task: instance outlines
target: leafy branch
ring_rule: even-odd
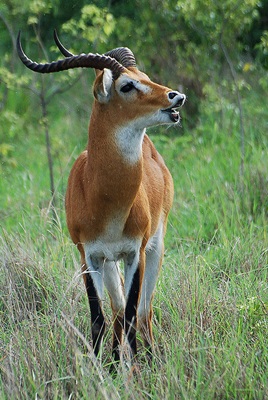
[[[62,94],[67,91],[79,81],[82,75],[82,72],[77,75],[69,81],[70,73],[65,77],[63,77],[58,85],[46,85],[45,82],[44,76],[40,76],[35,80],[31,82],[27,76],[23,74],[19,78],[16,72],[11,72],[5,68],[0,68],[0,79],[6,89],[17,90],[18,88],[30,91],[38,98],[41,110],[40,125],[44,131],[48,165],[51,197],[51,207],[53,215],[53,219],[56,220],[56,214],[55,210],[56,206],[56,196],[53,160],[49,119],[48,105],[57,95]],[[35,26],[34,31],[35,31],[36,39],[46,59],[48,58],[45,48],[41,39],[38,27]],[[14,55],[16,53],[16,44],[15,35],[11,27],[1,14],[0,17],[7,23],[5,24],[12,39]]]

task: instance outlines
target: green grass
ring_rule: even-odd
[[[267,380],[268,350],[267,330],[268,326],[268,288],[267,139],[264,133],[268,115],[261,117],[261,106],[256,104],[259,123],[255,130],[255,114],[250,118],[247,129],[244,177],[240,175],[240,156],[239,127],[231,114],[226,113],[224,124],[218,125],[217,113],[209,110],[202,115],[196,130],[180,135],[180,131],[160,129],[152,137],[172,172],[175,186],[175,199],[167,231],[165,260],[157,285],[154,302],[155,361],[152,370],[144,360],[143,348],[140,342],[139,373],[135,374],[123,363],[116,378],[109,376],[111,341],[111,327],[108,328],[100,363],[92,357],[88,306],[80,271],[78,252],[68,236],[65,223],[63,199],[68,174],[73,158],[85,145],[86,128],[75,137],[70,134],[74,125],[87,126],[87,118],[64,117],[68,128],[64,128],[61,121],[55,119],[51,126],[54,150],[57,191],[57,221],[53,223],[49,206],[49,185],[43,136],[34,134],[33,126],[29,126],[28,136],[20,141],[15,156],[17,166],[5,165],[0,183],[0,211],[1,215],[0,250],[0,316],[1,320],[0,341],[0,399],[180,399],[263,399],[268,397]],[[105,309],[108,320],[110,317],[108,298]]]
[[[174,236],[172,249],[168,248],[163,269],[157,287],[154,305],[155,314],[154,329],[156,348],[155,370],[151,371],[140,356],[141,368],[140,375],[135,378],[124,365],[114,381],[109,375],[111,332],[108,332],[102,356],[103,364],[95,363],[91,352],[86,352],[90,346],[89,310],[77,260],[76,250],[58,225],[56,230],[48,220],[45,224],[41,221],[38,235],[31,232],[19,236],[3,234],[1,246],[1,258],[4,262],[1,269],[1,318],[2,322],[1,339],[1,398],[13,399],[22,398],[49,398],[53,399],[72,398],[121,398],[126,399],[153,398],[182,399],[203,398],[263,399],[267,396],[266,377],[267,361],[267,250],[261,240],[256,240],[256,233],[251,231],[238,238],[222,243],[204,245],[188,240],[184,241],[176,236],[176,231],[170,225],[169,236]],[[109,307],[107,299],[106,312]]]

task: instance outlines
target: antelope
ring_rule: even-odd
[[[72,240],[80,252],[82,271],[91,313],[91,327],[93,347],[95,355],[99,353],[105,330],[105,320],[103,311],[104,287],[108,292],[112,308],[113,324],[112,354],[115,362],[120,360],[120,355],[124,331],[133,359],[137,354],[136,331],[140,331],[146,349],[152,358],[153,344],[152,319],[153,315],[152,302],[158,275],[162,264],[168,215],[173,201],[173,181],[170,173],[162,158],[147,135],[146,128],[158,125],[178,125],[180,120],[179,108],[185,103],[186,95],[151,81],[148,76],[137,68],[136,61],[132,51],[125,47],[117,48],[102,55],[92,53],[73,55],[62,45],[56,33],[54,33],[55,42],[65,58],[50,63],[40,64],[29,59],[23,51],[19,32],[17,40],[18,55],[27,68],[40,73],[51,73],[76,68],[94,68],[96,75],[93,87],[94,100],[89,124],[87,149],[77,158],[71,170],[68,181],[65,204],[68,229]],[[120,259],[124,264],[124,279],[120,271]]]

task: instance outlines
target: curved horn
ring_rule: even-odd
[[[129,48],[125,47],[120,47],[109,51],[104,54],[105,56],[109,56],[115,59],[126,68],[131,67],[136,67],[136,61],[133,53]]]
[[[108,51],[103,55],[108,56],[115,59],[116,60],[126,68],[131,67],[136,67],[136,61],[133,53],[129,48],[125,47],[121,47]],[[61,52],[65,57],[69,57],[74,55],[65,48],[60,41],[57,34],[56,30],[54,30],[54,39],[57,46]]]
[[[105,68],[112,70],[113,79],[116,80],[125,69],[118,61],[113,58],[109,56],[102,55],[89,53],[90,54],[82,54],[65,58],[65,59],[54,62],[44,64],[40,64],[35,62],[28,58],[22,49],[20,38],[20,31],[17,38],[17,51],[20,58],[24,65],[30,69],[36,72],[43,73],[48,73],[57,72],[65,70],[84,67],[87,68],[94,68],[102,70]]]
[[[65,57],[69,57],[74,56],[74,54],[68,51],[63,45],[59,39],[59,37],[58,37],[56,29],[54,29],[54,40],[57,46],[61,52]]]

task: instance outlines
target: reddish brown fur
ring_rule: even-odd
[[[145,344],[151,354],[152,342],[152,299],[158,273],[161,266],[164,249],[164,238],[168,215],[173,199],[173,180],[164,162],[145,132],[146,127],[162,124],[174,124],[179,122],[179,114],[177,108],[185,102],[185,95],[153,82],[135,67],[136,63],[133,53],[127,48],[114,49],[102,56],[92,54],[73,56],[60,42],[55,33],[55,41],[60,50],[68,59],[46,64],[38,64],[30,60],[24,53],[21,47],[19,34],[17,41],[17,50],[22,61],[28,68],[41,73],[59,72],[70,68],[93,67],[104,69],[96,72],[96,79],[94,85],[94,102],[89,127],[87,150],[80,155],[74,164],[69,177],[66,198],[67,225],[72,239],[77,246],[81,256],[82,270],[91,312],[92,332],[94,352],[98,354],[105,328],[105,324],[102,306],[105,285],[110,296],[114,322],[113,349],[114,359],[118,362],[123,326],[133,355],[137,354],[136,329],[139,325]],[[125,283],[121,277],[118,261],[124,260],[125,274]]]
[[[171,207],[173,196],[173,185],[171,176],[164,162],[147,135],[145,135],[143,145],[143,157],[137,165],[131,166],[126,164],[114,146],[113,137],[116,127],[148,111],[149,107],[158,108],[164,108],[169,106],[168,102],[163,101],[163,95],[172,90],[143,79],[140,83],[144,81],[152,87],[153,91],[148,97],[140,93],[138,101],[134,108],[132,103],[125,105],[120,114],[121,98],[115,99],[110,104],[99,104],[95,99],[89,127],[89,141],[87,150],[80,155],[74,165],[69,178],[66,196],[66,205],[67,223],[72,239],[76,243],[94,240],[102,233],[114,212],[114,208],[125,209],[126,215],[125,233],[131,236],[144,235],[146,231],[149,236],[156,230],[159,220],[160,213],[164,211],[166,215]],[[137,75],[130,73],[136,78],[145,75],[136,70]],[[98,86],[99,74],[94,87]],[[102,218],[98,218],[101,213]]]
[[[85,271],[86,263],[83,244],[97,239],[104,233],[106,228],[118,210],[125,215],[123,226],[117,228],[122,230],[121,234],[133,238],[138,237],[142,239],[139,267],[140,271],[140,283],[142,283],[145,265],[145,247],[150,237],[157,231],[161,217],[166,230],[167,217],[173,201],[173,183],[172,178],[162,158],[147,135],[143,137],[142,156],[135,165],[128,164],[117,149],[114,136],[117,129],[138,117],[158,109],[164,109],[170,106],[167,96],[171,89],[161,86],[150,81],[148,77],[135,68],[131,68],[125,72],[130,77],[148,86],[153,90],[149,93],[137,92],[135,101],[123,102],[119,95],[114,90],[112,100],[105,104],[101,104],[95,99],[89,126],[89,139],[87,149],[77,159],[70,174],[66,196],[66,205],[67,223],[73,242],[77,245],[81,255],[81,261]],[[140,327],[145,343],[149,348],[152,344],[152,306],[150,306],[149,314],[145,319],[140,321]],[[115,310],[112,303],[114,318],[114,342],[117,338],[120,344],[122,335],[122,311]],[[98,72],[94,86],[95,98],[102,87],[102,73]],[[161,256],[158,270],[162,262]]]

